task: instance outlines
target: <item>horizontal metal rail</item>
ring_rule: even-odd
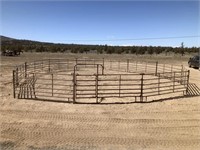
[[[165,64],[160,64],[157,62],[149,62],[134,61],[130,59],[126,60],[117,60],[95,59],[46,59],[44,60],[36,61],[17,66],[13,73],[13,88],[14,98],[18,93],[26,94],[33,94],[37,97],[50,97],[55,98],[61,95],[67,95],[69,99],[73,99],[73,102],[76,102],[76,98],[86,97],[95,98],[97,103],[99,98],[124,97],[139,97],[141,101],[142,101],[148,97],[163,94],[167,94],[179,92],[188,92],[189,76],[189,71],[182,66],[169,65]],[[101,65],[103,69],[114,70],[119,72],[117,73],[107,73],[107,75],[96,66]],[[87,68],[98,68],[93,74],[87,73]],[[74,72],[74,65],[78,65],[76,72]],[[25,97],[34,97],[33,95],[29,95]]]

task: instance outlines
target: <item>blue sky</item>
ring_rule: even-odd
[[[199,11],[200,7],[199,1],[140,1],[108,1],[110,2],[102,1],[95,2],[89,1],[29,1],[28,2],[22,1],[1,1],[1,21],[0,25],[1,29],[1,35],[22,39],[26,39],[59,43],[95,44],[122,45],[141,45],[164,46],[180,46],[182,41],[186,47],[200,46],[199,38],[188,38],[166,39],[158,39],[138,40],[141,38],[178,37],[196,35],[200,35],[200,25],[199,23],[200,15]],[[114,40],[116,39],[139,39],[137,40]]]

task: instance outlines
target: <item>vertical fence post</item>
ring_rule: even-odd
[[[16,74],[15,77],[15,82],[17,86],[19,83],[19,76],[18,78],[19,74],[19,71],[17,66],[15,73]],[[22,73],[20,73],[20,77],[21,75],[22,76]],[[21,78],[22,78],[22,77],[21,77]]]
[[[121,90],[121,75],[119,75],[119,96],[120,98]]]
[[[163,64],[163,75],[164,77],[165,69],[165,64]]]
[[[77,85],[76,80],[76,75],[74,70],[73,77],[73,103],[76,103],[76,83]]]
[[[175,80],[176,76],[175,78],[175,73],[174,71],[173,82],[173,92],[175,92]]]
[[[86,69],[86,58],[84,58],[85,66]]]
[[[145,74],[147,71],[147,66],[148,62],[146,62],[145,69]]]
[[[172,80],[173,69],[173,65],[171,65],[171,78]]]
[[[158,73],[158,96],[160,93],[160,73]]]
[[[97,64],[97,74],[99,74],[99,64]]]
[[[187,77],[187,83],[186,94],[188,94],[189,82],[190,70],[188,70],[187,74],[188,72]]]
[[[43,59],[42,61],[42,72],[43,70]]]
[[[137,70],[137,60],[136,62],[136,72]]]
[[[52,78],[52,97],[53,95],[53,90],[54,86],[53,77],[53,73],[51,74]]]
[[[34,73],[35,71],[36,67],[35,69],[36,65],[35,67],[35,60],[34,63]]]
[[[140,97],[140,102],[144,101],[143,100],[143,92],[144,78],[144,73],[139,74],[141,75],[141,84]]]
[[[26,98],[26,91],[25,86],[21,87],[23,88],[23,95],[24,97],[22,98]]]
[[[63,63],[65,62],[59,59],[58,62],[58,70],[62,70],[62,63]],[[68,66],[67,65],[67,67],[68,67]]]
[[[15,88],[16,90],[15,86],[16,82],[15,83],[16,77],[16,72],[17,71],[13,70],[13,95],[15,99],[16,97],[16,93]]]
[[[96,87],[95,91],[96,101],[97,104],[98,102],[98,74],[96,74],[96,83],[95,86],[96,84],[95,89]]]
[[[26,95],[28,99],[29,97],[29,91],[30,93],[29,89],[29,85],[26,85],[26,89],[27,93]]]
[[[180,83],[182,86],[183,82],[183,65],[181,65],[181,78]]]
[[[51,68],[50,64],[50,60],[49,58],[48,65],[48,72],[50,72],[50,66]]]
[[[120,69],[120,59],[118,62],[118,72]]]
[[[25,78],[27,78],[27,62],[25,62],[25,67],[24,65],[25,69],[24,72],[25,70]],[[17,72],[18,72],[18,71],[17,70]]]
[[[103,57],[103,69],[104,67],[105,61]]]
[[[36,78],[35,80],[36,76],[35,78],[36,74],[34,72],[33,75],[33,81],[34,79],[33,88],[33,93],[35,98],[36,98],[35,85]]]
[[[185,71],[185,80],[184,78],[185,82],[185,84],[184,82],[186,88],[187,86],[188,75],[188,71]]]
[[[104,73],[104,66],[102,66],[102,76]]]
[[[185,75],[185,71],[183,71],[183,75],[182,79],[183,77],[182,82],[185,88],[185,77],[186,79]]]
[[[129,72],[129,59],[127,59],[127,72]]]
[[[157,76],[158,68],[158,62],[157,60],[156,65],[155,76]]]

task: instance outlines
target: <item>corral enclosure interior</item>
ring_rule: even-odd
[[[187,94],[187,90],[189,81],[189,71],[182,66],[179,66],[164,64],[157,62],[143,62],[135,61],[130,59],[122,60],[94,59],[46,59],[23,64],[17,67],[13,72],[13,92],[15,98],[35,99],[42,100],[47,100],[80,103],[118,103],[141,102],[148,102],[161,99],[162,98],[167,98],[180,95]]]
[[[75,58],[85,60],[94,58],[102,62],[103,57],[105,62],[104,75],[109,74],[139,74],[140,84],[141,80],[140,73],[153,74],[151,77],[158,78],[159,74],[155,76],[155,71],[156,61],[158,61],[158,73],[163,73],[163,67],[166,77],[168,72],[172,71],[180,71],[183,65],[183,71],[190,70],[190,79],[188,92],[191,92],[191,86],[195,85],[200,88],[199,70],[187,67],[187,62],[190,56],[159,56],[111,55],[78,54],[76,55],[61,53],[24,53],[19,57],[2,57],[1,72],[1,90],[0,94],[1,98],[0,104],[1,108],[0,112],[1,128],[0,148],[5,149],[17,149],[15,150],[30,149],[44,150],[51,149],[57,150],[64,149],[88,149],[92,150],[109,149],[158,149],[162,150],[171,149],[181,150],[185,149],[196,150],[200,148],[199,137],[200,119],[200,106],[199,95],[195,94],[184,96],[182,92],[177,93],[173,93],[173,86],[167,90],[172,93],[147,97],[147,104],[145,97],[140,104],[140,97],[136,97],[138,102],[135,103],[135,97],[128,97],[120,98],[116,97],[110,98],[98,99],[100,104],[73,104],[73,94],[69,103],[67,98],[58,98],[52,95],[52,72],[53,74],[53,83],[57,83],[68,84],[64,81],[54,81],[56,74],[69,74],[70,80],[73,79],[73,64],[71,70],[67,73],[54,70],[49,71],[48,66],[50,57],[50,67],[54,65],[56,70],[56,61],[52,60],[59,58],[62,67],[66,70],[67,59],[76,63]],[[48,90],[36,89],[36,96],[42,100],[33,99],[29,93],[29,98],[22,99],[18,99],[18,92],[21,86],[33,76],[34,68],[37,77],[35,86],[39,86],[39,82],[47,81],[42,79],[43,77],[48,79],[48,86],[43,85],[40,87],[47,87],[50,93],[45,96],[38,96],[40,92]],[[22,77],[20,77],[20,71],[18,71],[18,86],[16,82],[16,99],[13,98],[12,70],[15,69],[14,74],[21,63],[21,69]],[[85,74],[96,74],[96,67],[87,66],[78,66],[79,70],[76,73],[80,75]],[[120,68],[124,61],[124,70],[127,69],[127,59],[129,59],[129,72],[121,71],[117,71],[120,59]],[[96,98],[84,99],[76,99],[77,102],[87,102],[96,103]],[[27,62],[27,76],[26,81],[23,72],[25,68],[25,62]],[[55,90],[56,85],[53,84],[53,94],[60,92]],[[157,80],[155,80],[154,90],[156,95]],[[169,82],[173,81],[166,78],[160,80]],[[130,104],[120,104],[123,102],[134,102]],[[119,89],[119,82],[115,81],[118,86],[114,88]],[[137,78],[130,75],[131,80]],[[120,79],[128,79],[125,75]],[[147,72],[145,72],[146,63],[147,61]],[[136,59],[137,61],[137,72],[135,72],[136,68]],[[181,85],[177,81],[174,85]],[[98,73],[101,75],[101,66]],[[151,72],[148,66],[152,66]],[[177,72],[175,76],[179,80]],[[121,77],[116,75],[117,80]],[[43,62],[43,70],[38,68],[42,67]],[[60,78],[67,78],[61,75]],[[110,68],[112,61],[112,71]],[[173,73],[168,75],[173,77]],[[148,75],[144,75],[145,80]],[[72,90],[74,85],[72,80]],[[160,101],[151,102],[158,99]],[[127,81],[128,85],[132,83]],[[63,97],[68,96],[65,93]],[[46,98],[48,101],[42,101]],[[62,102],[53,102],[56,100]],[[178,70],[175,69],[177,64]],[[85,70],[83,73],[80,69]],[[185,87],[182,91],[186,91]],[[188,75],[183,73],[183,76]],[[175,92],[177,87],[175,86]],[[146,83],[150,81],[143,82]]]

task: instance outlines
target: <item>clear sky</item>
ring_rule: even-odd
[[[125,45],[141,45],[164,46],[180,46],[182,41],[186,47],[200,46],[199,38],[195,37],[191,38],[163,39],[150,39],[142,40],[141,38],[177,37],[187,36],[200,35],[200,1],[128,1],[108,1],[110,2],[102,1],[98,1],[94,2],[90,1],[30,1],[27,2],[23,1],[1,1],[1,21],[0,25],[1,29],[1,35],[7,36],[20,39],[27,39],[41,41],[60,43],[91,44]],[[114,40],[116,39],[137,39],[135,40]]]

